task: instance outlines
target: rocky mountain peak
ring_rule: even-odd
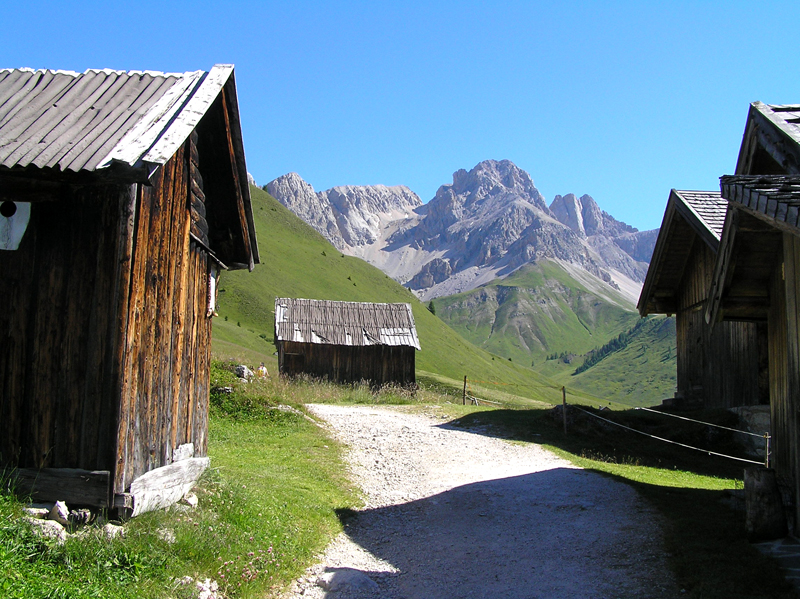
[[[302,199],[306,201],[312,196],[316,197],[316,193],[311,185],[304,181],[298,173],[291,172],[279,177],[266,185],[265,189],[275,198],[281,198],[282,203],[290,202],[289,198],[296,200]]]
[[[549,207],[529,174],[508,160],[485,160],[470,170],[460,169],[454,173],[452,183],[441,186],[428,204],[423,206],[418,196],[405,186],[340,186],[318,193],[296,173],[286,174],[265,186],[271,194],[325,236],[341,251],[364,258],[427,298],[464,291],[514,271],[522,265],[544,260],[556,260],[589,274],[609,286],[619,289],[618,280],[633,297],[637,283],[643,280],[655,236],[649,232],[640,233],[601,210],[591,195],[557,195]]]
[[[599,234],[604,232],[604,222],[603,213],[593,198],[585,193],[579,200],[581,206],[583,219],[584,229],[588,236]]]
[[[418,195],[405,186],[387,186],[383,185],[361,186],[352,186],[348,185],[334,187],[324,192],[330,202],[340,210],[356,209],[363,213],[387,213],[394,210],[401,211],[412,211],[421,206],[422,202]]]
[[[340,250],[372,244],[380,237],[382,230],[388,222],[409,218],[415,209],[422,205],[421,199],[406,186],[339,186],[318,193],[296,173],[289,173],[274,180],[264,187],[268,192],[327,238]]]
[[[443,185],[437,192],[437,198],[440,194],[449,196],[448,192],[458,196],[463,196],[465,206],[483,200],[488,196],[513,195],[528,199],[538,207],[548,213],[547,206],[529,174],[509,160],[487,160],[477,164],[474,168],[469,171],[461,169],[454,173],[452,185]]]
[[[596,235],[604,235],[610,237],[618,237],[626,233],[636,233],[637,229],[615,219],[606,212],[601,210],[594,199],[588,193],[579,198],[570,193],[563,196],[557,194],[550,206],[550,210],[555,218],[575,232],[584,237],[588,237]]]
[[[558,221],[565,225],[575,232],[586,237],[586,233],[583,220],[583,212],[581,202],[574,194],[570,193],[564,196],[556,195],[550,206],[550,210]]]

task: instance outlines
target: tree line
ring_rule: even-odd
[[[623,349],[631,342],[636,335],[637,331],[646,323],[647,319],[643,317],[631,328],[621,333],[615,338],[611,340],[599,348],[590,351],[582,364],[573,372],[573,376],[581,373],[589,369],[610,354]]]

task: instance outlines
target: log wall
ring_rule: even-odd
[[[367,346],[351,346],[278,341],[279,370],[281,374],[291,376],[303,374],[342,383],[355,383],[365,379],[377,387],[386,384],[411,385],[415,383],[415,351],[414,347],[377,345]]]
[[[700,401],[704,407],[729,407],[760,404],[762,399],[759,388],[759,372],[758,331],[756,323],[736,322],[718,322],[712,329],[704,321],[705,302],[713,273],[716,256],[707,245],[695,238],[678,293],[678,312],[676,316],[677,378],[678,393],[691,403]]]

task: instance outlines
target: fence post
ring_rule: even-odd
[[[566,393],[565,386],[562,386],[562,406],[563,424],[564,434],[567,434],[567,415],[566,411],[567,407],[566,398]]]
[[[464,381],[462,397],[462,405],[466,405],[466,399],[467,379],[467,375],[464,376]]]
[[[771,449],[770,444],[771,446],[770,440],[771,438],[769,433],[764,434],[765,442],[765,468],[770,468],[770,453]]]

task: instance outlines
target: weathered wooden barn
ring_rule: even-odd
[[[415,384],[415,351],[420,349],[411,306],[405,303],[370,303],[301,299],[275,298],[275,341],[278,351],[279,372],[283,375],[293,376],[302,374],[344,383],[368,381],[375,387],[386,384],[411,385]]]
[[[800,331],[798,295],[800,287],[800,149],[800,106],[771,106],[756,102],[750,108],[735,175],[720,178],[722,195],[728,202],[728,209],[705,312],[706,321],[714,328],[734,319],[766,324],[768,332],[769,392],[772,444],[772,465],[791,499],[791,505],[786,505],[790,523],[800,523],[800,426],[797,421],[800,410]]]
[[[206,452],[211,328],[218,274],[225,269],[251,269],[259,261],[248,186],[233,66],[220,64],[209,70],[178,74],[90,70],[83,73],[22,69],[0,69],[0,298],[0,459],[5,467],[17,467],[21,482],[35,481],[35,498],[122,508],[137,513],[150,508],[144,498],[136,506],[136,489],[146,473],[156,472],[169,485],[170,472],[201,469]]]
[[[794,505],[789,506],[794,522],[800,522],[800,426],[797,421],[800,410],[800,221],[800,175],[738,176],[734,175],[721,178],[722,193],[730,204],[706,313],[707,321],[720,327],[726,320],[743,319],[766,322],[768,330],[770,409],[771,413],[772,464],[784,485],[790,489]]]
[[[728,322],[712,329],[705,321],[703,312],[713,271],[728,203],[718,192],[696,191],[679,191],[673,189],[670,194],[664,216],[638,304],[639,313],[644,317],[650,314],[676,315],[677,387],[674,403],[679,407],[729,407],[768,403],[766,380],[759,386],[759,347],[766,355],[766,329],[750,322]],[[766,359],[761,363],[766,374]]]

